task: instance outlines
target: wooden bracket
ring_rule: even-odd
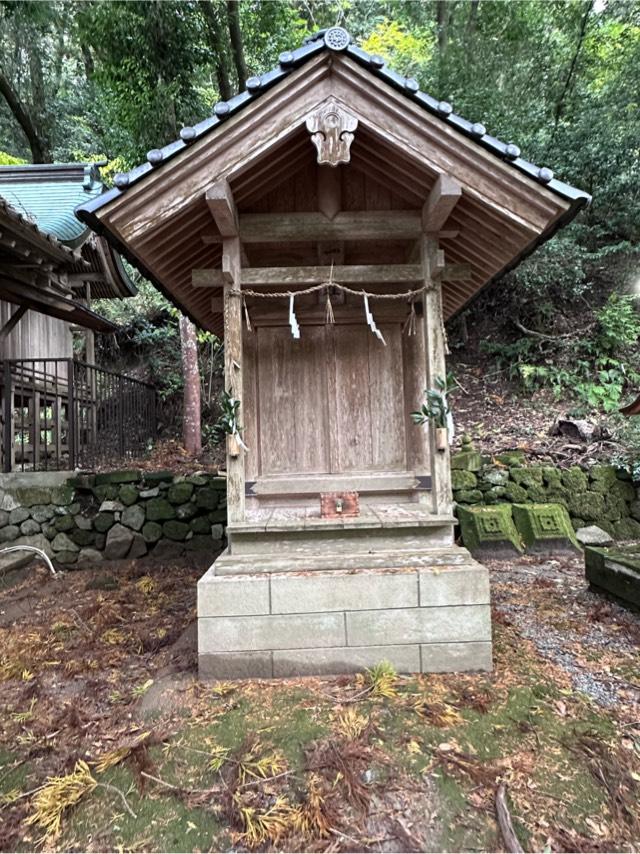
[[[423,207],[422,216],[422,224],[425,232],[432,233],[441,231],[453,209],[461,197],[462,190],[459,184],[452,178],[445,174],[440,174]]]
[[[224,179],[217,182],[206,191],[206,201],[218,229],[223,238],[237,237],[239,233],[237,210],[231,189],[228,180]]]
[[[358,119],[344,108],[333,98],[329,98],[326,102],[306,118],[306,127],[311,135],[311,139],[317,150],[317,163],[336,167],[342,163],[350,163],[350,147],[354,137],[354,132],[358,125]]]

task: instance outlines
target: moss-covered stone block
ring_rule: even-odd
[[[0,543],[11,542],[17,538],[20,533],[20,528],[16,525],[7,525],[0,529]]]
[[[581,528],[586,527],[586,523],[583,519],[572,517],[571,520],[571,524],[575,532]]]
[[[165,498],[159,497],[148,500],[146,507],[146,512],[148,521],[166,521],[176,518],[176,513],[175,509]]]
[[[454,498],[458,503],[475,504],[482,503],[484,499],[483,493],[480,490],[477,489],[473,490],[460,490],[454,493]]]
[[[214,524],[217,523],[221,523],[226,524],[227,520],[227,512],[226,506],[217,509],[209,513],[208,516],[209,521]]]
[[[509,470],[510,478],[514,483],[526,489],[537,486],[543,487],[543,480],[542,467],[533,467],[513,468]]]
[[[552,466],[542,466],[541,469],[544,483],[553,488],[558,489],[561,487],[561,470]]]
[[[610,492],[603,495],[605,511],[604,512],[604,518],[608,519],[611,521],[618,521],[624,517],[629,516],[629,508],[625,501],[615,495],[611,492]]]
[[[604,518],[605,514],[605,503],[603,494],[591,492],[579,492],[575,493],[569,492],[567,498],[568,510],[571,516],[579,517],[583,519],[587,522],[598,522]]]
[[[632,517],[640,522],[640,500],[636,500],[629,503],[629,512]]]
[[[509,480],[509,472],[506,468],[490,467],[484,467],[478,475],[479,482],[483,485],[492,486],[505,486]]]
[[[632,483],[628,481],[615,480],[609,490],[609,494],[614,495],[626,503],[632,503],[636,498],[636,492]]]
[[[186,538],[190,530],[190,526],[186,523],[175,519],[164,522],[162,529],[164,536],[175,541],[184,541]]]
[[[640,522],[632,518],[628,517],[613,522],[613,535],[616,540],[636,540],[640,539]]]
[[[144,472],[144,482],[147,484],[156,485],[162,482],[171,482],[174,476],[172,472],[167,470],[160,470],[162,471],[148,472]]]
[[[133,484],[123,484],[118,491],[118,498],[123,505],[130,506],[136,503],[139,499],[139,491]]]
[[[121,515],[121,522],[124,526],[136,531],[140,531],[146,519],[146,514],[145,507],[141,504],[135,504],[125,508]]]
[[[589,485],[589,481],[585,472],[578,466],[573,466],[562,471],[561,476],[562,484],[571,492],[587,492]]]
[[[185,477],[186,482],[192,484],[197,487],[202,487],[206,486],[208,482],[208,478],[206,474],[195,474]]]
[[[212,524],[208,516],[200,516],[191,520],[190,527],[194,534],[210,534],[211,524]]]
[[[20,487],[15,490],[15,499],[18,504],[24,507],[30,507],[36,505],[48,504],[51,503],[51,489],[40,487],[33,487]]]
[[[227,482],[226,477],[218,476],[209,478],[209,488],[214,489],[218,491],[222,491],[226,493],[227,486]]]
[[[173,483],[169,488],[167,492],[167,498],[169,502],[175,505],[180,505],[189,501],[194,491],[194,484],[185,481],[183,482]]]
[[[613,465],[597,464],[597,465],[591,466],[589,470],[589,474],[590,480],[594,482],[599,481],[611,485],[617,480],[617,470]]]
[[[93,493],[100,503],[106,500],[115,500],[118,496],[118,486],[111,484],[103,484],[93,488]]]
[[[217,542],[212,539],[210,533],[206,534],[195,534],[190,540],[185,543],[186,549],[189,551],[203,551],[214,552],[217,547]]]
[[[113,513],[109,512],[100,512],[94,517],[93,523],[95,530],[101,533],[105,533],[115,524],[115,517]]]
[[[72,530],[75,526],[75,521],[72,515],[62,515],[57,517],[56,517],[53,523],[57,531],[62,532],[66,532]]]
[[[460,451],[452,455],[450,464],[451,470],[463,470],[475,472],[481,468],[482,464],[482,456],[474,448],[471,438],[465,433],[462,438],[462,446]]]
[[[147,543],[154,543],[161,539],[162,535],[162,527],[158,522],[148,521],[143,525],[141,533]]]
[[[475,555],[490,557],[510,556],[522,553],[523,549],[520,538],[513,521],[511,508],[510,504],[498,504],[491,506],[461,507],[455,508],[460,524],[461,532],[464,545]]]
[[[474,489],[477,485],[477,477],[473,472],[462,470],[453,470],[451,473],[451,483],[453,491],[460,490],[465,490]]]
[[[94,531],[76,529],[71,531],[69,535],[72,541],[79,546],[86,546],[93,545],[95,542],[96,535]]]
[[[67,484],[62,486],[51,488],[51,503],[61,506],[66,506],[71,505],[74,500],[75,495],[75,491],[73,487]]]
[[[526,488],[527,498],[527,502],[536,503],[545,503],[547,500],[547,489],[542,485],[533,484]]]
[[[524,451],[518,450],[509,450],[496,455],[494,458],[496,461],[509,468],[524,466],[526,461],[526,457]]]
[[[640,608],[640,548],[636,546],[627,548],[621,548],[617,546],[607,547],[590,547],[585,547],[585,575],[591,585],[605,590],[617,597]]]
[[[196,495],[196,506],[201,509],[210,510],[214,510],[218,506],[219,498],[218,492],[210,488],[206,488],[198,491]]]
[[[515,483],[508,482],[505,487],[505,491],[504,496],[507,501],[514,503],[523,503],[527,501],[527,492],[525,488]]]
[[[513,504],[513,517],[515,525],[528,552],[548,554],[554,552],[580,550],[569,516],[565,508],[555,504]]]
[[[558,487],[554,486],[549,486],[545,493],[545,496],[541,503],[547,503],[558,504],[568,510],[567,490],[560,485]]]
[[[122,471],[108,472],[95,475],[95,482],[96,486],[111,484],[133,483],[141,480],[143,474],[138,470],[120,470]]]

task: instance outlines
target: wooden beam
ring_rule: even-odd
[[[206,202],[223,239],[237,237],[239,232],[237,210],[231,189],[228,181],[224,179],[216,182],[206,192]]]
[[[239,281],[243,287],[280,286],[310,286],[322,284],[330,280],[347,285],[391,284],[416,283],[423,281],[423,270],[421,264],[392,264],[388,265],[341,265],[333,266],[272,267],[242,268]],[[220,269],[194,269],[192,273],[192,287],[199,288],[223,287],[230,282],[230,272]],[[472,273],[468,264],[451,264],[435,271],[433,275],[441,281],[452,281],[468,279]]]
[[[20,305],[0,330],[0,342],[3,342],[17,325],[21,319],[28,310],[28,306],[24,305]]]
[[[383,226],[375,224],[374,233],[370,235],[370,239],[395,239],[399,238],[417,239],[422,233],[420,214],[409,211],[389,211],[387,212],[359,212],[341,215],[354,217],[356,221],[360,217],[371,219],[377,214],[383,213],[391,219],[400,214],[409,226],[409,233],[394,234],[390,237]],[[252,238],[243,231],[243,225],[247,224],[247,217],[260,217],[273,218],[274,215],[239,214],[239,219],[241,236],[245,242],[277,242],[281,239],[285,239],[278,236],[260,239],[256,236]],[[200,236],[202,243],[206,245],[220,245],[223,239],[221,235],[202,232]],[[459,229],[446,229],[439,232],[436,236],[440,239],[456,239],[460,233]],[[282,215],[291,218],[296,218],[300,221],[304,220],[306,225],[309,221],[308,217],[319,217],[323,214],[294,213]],[[248,226],[249,232],[254,232],[259,226],[259,222],[256,218]],[[346,227],[339,223],[334,231],[340,231],[340,239],[346,239],[344,232]],[[295,236],[286,238],[291,241],[304,238],[298,238]],[[303,239],[313,241],[314,236],[308,236]],[[319,236],[323,239],[327,239],[326,233]],[[283,227],[282,223],[278,223],[278,227]],[[322,224],[326,232],[326,223]],[[334,240],[336,235],[331,235]],[[360,228],[365,226],[361,224]]]
[[[422,216],[422,223],[424,231],[429,233],[438,232],[442,229],[462,194],[461,186],[447,174],[440,174],[423,207]]]
[[[329,220],[333,220],[342,207],[341,176],[340,168],[325,166],[318,167],[318,182],[317,186],[318,198],[318,208],[320,212],[326,216]]]

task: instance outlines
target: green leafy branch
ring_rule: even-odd
[[[437,377],[435,380],[436,389],[425,389],[426,402],[422,404],[420,410],[410,413],[414,423],[422,425],[432,421],[435,428],[447,428],[450,410],[446,395],[448,390],[448,378]]]
[[[221,409],[221,414],[212,429],[212,439],[215,444],[220,444],[225,440],[227,435],[234,436],[243,449],[248,450],[240,435],[242,428],[239,424],[239,416],[240,400],[225,390],[221,393],[219,404]]]

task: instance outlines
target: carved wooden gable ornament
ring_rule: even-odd
[[[307,117],[306,122],[307,129],[311,135],[311,139],[317,150],[317,160],[319,164],[324,165],[337,166],[342,163],[350,163],[350,149],[358,123],[358,119],[342,107],[333,97],[326,101],[315,111]]]

